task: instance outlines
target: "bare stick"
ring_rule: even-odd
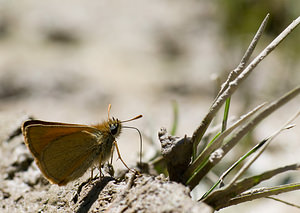
[[[194,188],[199,182],[207,173],[213,167],[236,145],[241,139],[244,135],[253,129],[257,124],[276,110],[298,95],[300,92],[300,86],[290,91],[278,99],[272,102],[272,103],[259,113],[250,121],[241,127],[226,144],[221,147],[219,153],[222,153],[216,158],[212,158],[208,161],[206,163],[203,167],[200,172],[192,176],[189,180],[189,184],[190,188]]]
[[[260,190],[255,189],[247,191],[245,191],[255,186],[264,181],[268,180],[276,175],[280,174],[287,171],[299,170],[300,166],[299,164],[292,164],[286,166],[267,171],[258,175],[251,177],[249,177],[237,182],[233,186],[228,186],[228,185],[213,192],[208,196],[204,200],[204,202],[212,206],[216,209],[224,208],[224,207],[232,205],[230,202],[241,197],[248,197],[243,202],[251,200],[257,198],[253,198],[250,196],[256,192],[267,192],[271,188],[264,188]],[[278,189],[275,194],[280,194],[286,191],[285,187],[278,186],[273,187]],[[297,184],[291,184],[291,189],[288,191],[292,191],[300,188],[298,188],[299,183]],[[265,197],[271,195],[275,195],[273,194],[269,194],[264,196]]]
[[[288,184],[279,186],[266,188],[262,188],[262,190],[258,189],[251,190],[247,193],[243,193],[242,195],[232,199],[227,203],[223,205],[218,206],[214,209],[218,210],[225,207],[229,206],[234,205],[248,201],[265,197],[270,197],[268,196],[276,195],[287,192],[294,191],[300,189],[300,183],[291,183],[293,184]]]
[[[222,142],[226,136],[227,136],[238,127],[243,123],[248,120],[251,116],[264,106],[265,106],[266,103],[263,103],[252,110],[248,113],[244,115],[230,127],[220,135],[219,136],[213,143],[206,147],[203,151],[197,158],[188,168],[185,172],[184,175],[185,181],[187,181],[187,178],[191,177],[191,175],[194,171],[200,164],[205,159],[215,150],[221,146]]]
[[[222,86],[215,100],[216,101],[220,95],[221,94],[228,88],[229,83],[233,80],[244,70],[245,66],[253,52],[258,42],[262,35],[267,23],[269,18],[269,14],[267,14],[267,15],[263,21],[254,37],[244,55],[240,63],[229,75],[226,81]]]
[[[195,158],[196,153],[196,149],[205,132],[212,120],[216,113],[221,107],[228,97],[229,97],[235,92],[238,87],[250,74],[257,65],[268,55],[295,29],[300,22],[300,16],[295,20],[279,35],[252,61],[245,69],[235,80],[230,82],[228,87],[218,98],[213,104],[210,109],[208,113],[202,121],[200,125],[195,131],[193,134],[192,138],[192,142],[194,147],[193,150],[194,150],[193,157]]]
[[[285,201],[281,199],[276,198],[268,196],[267,198],[266,196],[266,198],[274,200],[278,202],[280,202],[293,207],[300,209],[300,206],[289,202]]]
[[[253,155],[253,157],[247,162],[243,165],[243,166],[238,172],[235,176],[230,182],[229,185],[235,184],[233,183],[242,176],[241,175],[253,164],[253,163],[263,152],[274,138],[284,130],[285,130],[287,126],[291,123],[300,115],[300,111],[298,111],[295,115],[290,118],[281,128],[269,137],[268,141],[264,144],[263,148]]]

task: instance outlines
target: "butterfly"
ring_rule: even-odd
[[[99,169],[100,170],[102,164],[109,159],[112,154],[115,146],[120,159],[127,169],[128,167],[122,159],[117,145],[116,138],[120,135],[122,128],[132,128],[137,130],[141,138],[141,133],[137,128],[124,126],[122,124],[126,122],[138,119],[142,117],[142,114],[131,119],[123,121],[113,118],[109,118],[109,113],[111,106],[109,104],[108,113],[108,120],[96,125],[85,125],[43,121],[39,120],[28,120],[23,123],[22,128],[22,132],[24,136],[24,140],[26,145],[32,154],[42,174],[52,183],[62,186],[80,177],[85,173],[87,169],[98,163]]]

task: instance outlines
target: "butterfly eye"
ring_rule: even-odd
[[[118,124],[114,124],[110,125],[110,131],[112,135],[113,135],[117,134],[118,130]]]

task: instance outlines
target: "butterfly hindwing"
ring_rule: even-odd
[[[99,155],[102,146],[99,143],[100,139],[98,135],[85,131],[80,131],[64,136],[53,141],[46,148],[41,154],[40,161],[39,159],[40,168],[43,172],[52,182],[62,185],[83,175],[88,168],[92,165],[94,161]]]

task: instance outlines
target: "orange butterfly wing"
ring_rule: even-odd
[[[100,131],[92,127],[74,124],[68,124],[53,122],[48,122],[33,120],[24,123],[22,129],[25,139],[26,144],[34,156],[38,166],[44,175],[53,183],[64,185],[68,182],[82,176],[86,170],[90,167],[99,153],[101,139],[102,135]]]
[[[22,128],[23,134],[25,138],[25,143],[35,157],[39,158],[41,153],[48,144],[54,140],[58,138],[78,131],[82,128],[84,128],[83,126],[77,125],[71,125],[59,123],[51,122],[47,122],[35,120],[29,120],[24,123]]]

